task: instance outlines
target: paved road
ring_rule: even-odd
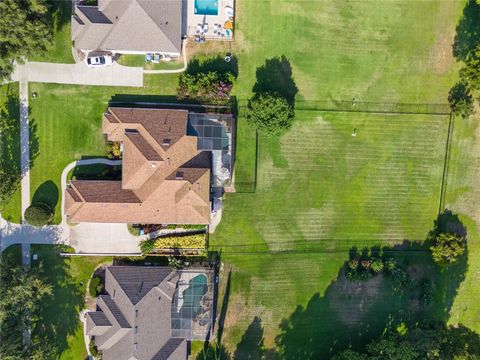
[[[30,156],[29,121],[28,117],[29,113],[29,106],[28,101],[29,97],[28,88],[28,73],[27,64],[17,67],[20,71],[19,76],[20,92],[19,96],[20,102],[20,136],[21,158],[21,172],[22,176],[21,183],[21,202],[22,220],[24,220],[24,215],[25,211],[30,205]]]
[[[143,86],[143,68],[139,67],[128,67],[120,65],[116,63],[109,67],[93,69],[88,67],[82,62],[74,64],[46,63],[44,62],[30,62],[25,65],[28,76],[28,82],[34,82],[68,84],[85,85],[114,86],[126,86],[139,87]],[[12,77],[12,81],[18,81],[21,76],[21,70],[22,66],[17,66],[15,71]]]
[[[68,243],[68,229],[61,226],[55,225],[45,226],[41,228],[31,226],[27,224],[23,225],[10,223],[0,218],[0,253],[10,246],[16,244],[64,244]]]

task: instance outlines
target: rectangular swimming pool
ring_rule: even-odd
[[[218,0],[194,0],[194,13],[197,15],[218,15]]]

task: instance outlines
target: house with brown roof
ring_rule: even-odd
[[[85,222],[147,224],[206,224],[210,223],[211,207],[211,173],[212,153],[199,149],[197,136],[187,133],[189,111],[173,109],[123,108],[109,107],[103,115],[102,130],[108,140],[120,142],[123,148],[122,169],[122,180],[72,180],[65,192],[65,213],[69,221],[74,223]]]
[[[117,53],[161,53],[171,57],[180,56],[182,46],[183,0],[98,0],[98,6],[76,5],[71,24],[71,38],[75,49],[87,52],[99,50]]]

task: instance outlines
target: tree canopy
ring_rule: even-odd
[[[443,324],[436,324],[431,326],[421,325],[407,330],[406,334],[401,334],[396,331],[392,331],[369,343],[363,352],[359,352],[351,350],[346,350],[334,356],[332,360],[405,360],[444,359],[478,359],[480,356],[480,337],[477,333],[462,325],[456,327]]]
[[[262,133],[268,136],[279,136],[291,127],[294,115],[293,107],[288,102],[285,98],[276,93],[260,93],[249,100],[247,110],[247,121],[258,129]]]
[[[39,53],[45,52],[51,42],[52,36],[52,28],[48,22],[48,9],[45,0],[1,0],[0,6],[0,79],[10,78],[9,77],[13,71],[13,61],[21,62],[26,58]]]
[[[9,360],[24,359],[51,359],[51,349],[48,343],[48,339],[40,339],[36,334],[42,334],[42,324],[39,317],[40,305],[43,299],[52,295],[53,287],[49,284],[45,283],[35,271],[20,266],[9,258],[2,256],[0,263],[0,327],[2,330],[0,333],[0,358]],[[28,346],[24,346],[23,341],[23,333],[28,329],[33,334],[31,342]]]
[[[459,235],[451,233],[440,233],[435,239],[434,245],[430,247],[434,261],[440,265],[448,265],[456,262],[461,255],[464,254],[466,246],[465,240]]]
[[[473,104],[473,98],[471,94],[470,90],[465,82],[459,82],[450,89],[448,99],[452,113],[456,115],[460,116],[465,119],[469,117],[474,111]]]

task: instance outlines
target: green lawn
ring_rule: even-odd
[[[145,55],[124,54],[118,59],[118,63],[125,66],[142,67],[148,70],[170,70],[179,69],[183,67],[183,63],[181,59],[177,61],[155,63],[149,62],[148,64],[145,60]]]
[[[446,202],[445,207],[464,215],[464,222],[467,227],[468,251],[468,264],[469,268],[465,279],[460,288],[452,309],[450,323],[461,322],[480,333],[480,325],[478,321],[480,314],[480,290],[478,286],[478,280],[480,272],[480,239],[479,235],[480,213],[479,207],[480,199],[480,192],[477,185],[480,180],[480,170],[478,166],[480,158],[480,143],[479,138],[480,130],[478,115],[468,121],[456,119],[454,127],[451,156],[449,162],[449,170],[447,179]]]
[[[0,139],[0,150],[1,162],[10,172],[17,173],[17,176],[20,177],[20,149],[19,138],[20,134],[19,119],[20,110],[18,101],[19,93],[19,88],[18,83],[11,83],[6,85],[0,86],[0,110],[1,116],[4,116],[10,127]],[[17,223],[21,223],[21,190],[19,184],[18,188],[8,202],[4,204],[0,204],[0,210],[2,217],[12,222]]]
[[[58,0],[54,1],[50,1],[51,10],[50,8],[51,19],[54,31],[52,45],[47,50],[46,54],[34,56],[28,60],[32,61],[60,63],[74,63],[72,52],[72,44],[70,32],[70,15],[72,6],[70,0]]]
[[[238,57],[239,70],[238,85],[233,91],[241,98],[248,98],[256,79],[256,69],[265,63],[266,59],[283,55],[289,60],[293,69],[293,77],[299,89],[298,99],[316,100],[329,98],[349,100],[353,97],[364,101],[445,103],[449,89],[455,81],[457,70],[451,51],[456,24],[464,5],[463,1],[355,1],[313,1],[305,2],[286,0],[252,1],[236,1],[235,53]]]
[[[87,355],[83,337],[83,330],[79,317],[79,312],[83,309],[87,283],[97,265],[113,261],[108,257],[78,257],[66,258],[58,256],[58,251],[55,247],[46,245],[32,245],[32,254],[38,254],[38,260],[31,265],[36,266],[43,263],[42,276],[54,286],[53,298],[46,299],[42,307],[41,316],[47,332],[51,333],[47,336],[54,341],[59,353],[59,359],[64,360],[84,359]]]
[[[411,115],[393,115],[303,112],[297,111],[296,122],[291,130],[279,140],[260,137],[259,142],[257,190],[254,194],[231,194],[226,197],[222,222],[210,242],[213,249],[221,249],[224,261],[233,267],[231,296],[227,314],[228,327],[225,331],[224,342],[232,349],[255,316],[261,317],[266,344],[272,345],[282,319],[289,316],[297,305],[306,305],[318,293],[322,297],[337,277],[350,249],[399,244],[404,240],[423,241],[437,215],[448,124],[448,118],[441,116]],[[390,306],[400,309],[403,302],[392,305],[390,298],[379,311],[386,313],[373,328],[377,333],[386,326],[386,314],[392,311]],[[301,253],[268,255],[234,255],[239,251],[295,251]],[[388,294],[388,285],[375,284],[382,298]],[[351,331],[356,332],[365,323],[353,321],[349,326]],[[352,137],[353,128],[357,128],[357,137]],[[300,327],[298,331],[309,331]]]
[[[136,95],[151,94],[154,100],[163,100],[155,94],[174,94],[177,83],[177,75],[160,76],[152,75],[145,77],[145,86],[141,88],[128,88],[75,86],[37,83],[30,84],[30,91],[39,94],[36,99],[30,98],[31,113],[30,122],[34,124],[35,130],[32,137],[38,138],[38,155],[35,159],[31,171],[31,192],[32,198],[41,198],[55,208],[55,222],[60,222],[61,218],[60,210],[61,200],[59,192],[61,188],[60,181],[61,174],[66,165],[83,157],[100,156],[106,156],[105,144],[101,130],[101,117],[111,99],[125,99],[122,95],[127,93],[129,99]]]

